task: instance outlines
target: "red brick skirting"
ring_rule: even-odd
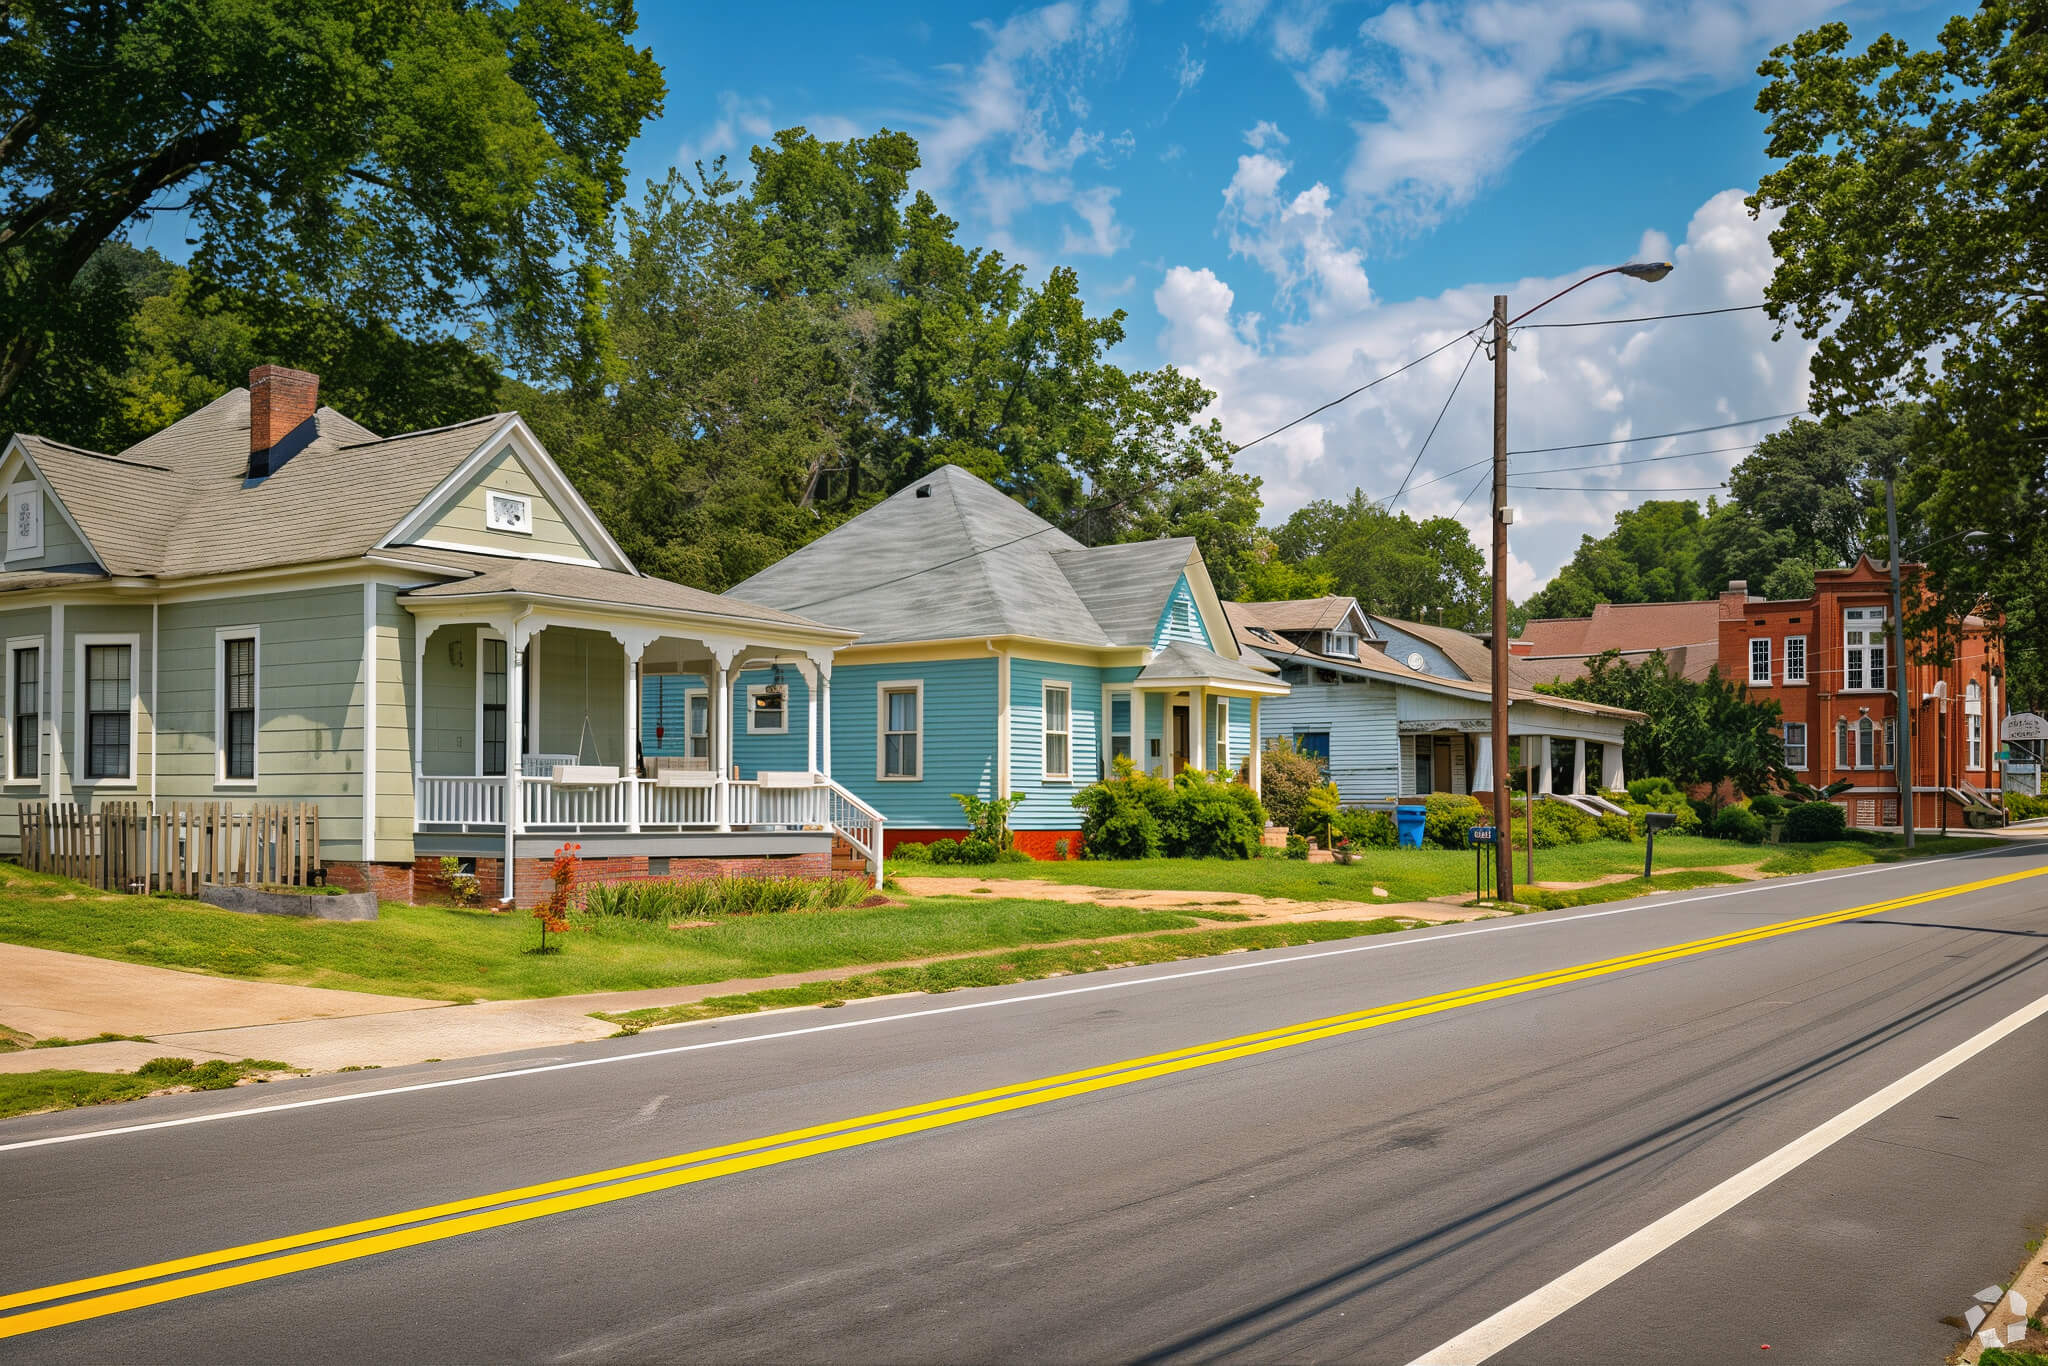
[[[821,878],[834,874],[829,851],[811,853],[729,858],[671,858],[666,874],[650,874],[647,855],[579,859],[576,878],[577,884],[654,880],[688,881],[720,876]],[[551,858],[518,859],[514,875],[515,904],[523,908],[541,904],[552,891]],[[502,898],[503,859],[478,857],[475,865],[481,899],[490,904]],[[437,859],[420,859],[412,871],[421,894],[436,893],[441,900],[448,897]]]
[[[1012,831],[1014,847],[1034,859],[1053,860],[1058,857],[1056,845],[1059,840],[1068,840],[1068,857],[1079,858],[1084,844],[1080,830]],[[885,851],[892,853],[899,844],[906,842],[928,844],[939,839],[966,840],[971,834],[969,830],[936,828],[914,829],[885,828]]]

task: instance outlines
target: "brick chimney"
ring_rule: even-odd
[[[1746,580],[1735,579],[1729,582],[1728,589],[1720,594],[1718,598],[1720,606],[1719,615],[1721,619],[1739,619],[1747,616],[1747,604],[1750,600]]]
[[[315,415],[318,404],[319,377],[311,373],[266,363],[252,370],[249,377],[250,411],[250,453],[249,478],[262,479],[283,464],[295,448],[306,443],[303,438],[274,455],[274,450]]]

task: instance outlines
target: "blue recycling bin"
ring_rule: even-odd
[[[1425,827],[1425,809],[1420,806],[1399,806],[1396,811],[1397,836],[1401,847],[1423,848]]]

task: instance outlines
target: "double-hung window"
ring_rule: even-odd
[[[882,779],[911,781],[921,778],[921,705],[922,685],[918,683],[885,684],[879,686],[882,725],[878,777]]]
[[[507,749],[508,649],[506,640],[487,636],[480,641],[481,667],[479,686],[480,726],[479,756],[481,773],[486,776],[501,776],[506,773]]]
[[[747,690],[748,702],[748,734],[783,734],[788,732],[788,696],[786,686],[779,684],[751,685]]]
[[[10,778],[16,781],[36,781],[40,778],[41,674],[42,646],[38,644],[11,645],[9,658],[10,746]]]
[[[1232,771],[1230,744],[1230,704],[1227,698],[1213,698],[1211,726],[1211,748],[1215,759],[1214,771],[1228,773]]]
[[[86,737],[86,779],[124,781],[133,779],[134,700],[132,644],[87,643],[83,645],[84,716]]]
[[[1807,683],[1807,667],[1806,638],[1802,636],[1790,636],[1784,640],[1783,682],[1787,684]]]
[[[1357,657],[1357,637],[1355,633],[1333,631],[1327,634],[1327,653],[1334,656],[1353,658]]]
[[[707,691],[699,689],[687,692],[685,700],[687,741],[686,750],[687,757],[694,759],[710,759],[709,726],[710,700]]]
[[[1984,738],[1982,690],[1978,682],[1972,679],[1966,686],[1964,705],[1966,720],[1967,750],[1967,767],[1972,771],[1984,769]]]
[[[1844,689],[1883,691],[1886,687],[1885,613],[1882,607],[1846,608],[1844,627]]]
[[[1858,722],[1856,728],[1856,768],[1869,769],[1876,767],[1874,750],[1876,729],[1870,718],[1866,717]]]
[[[1767,638],[1754,638],[1750,642],[1749,683],[1756,686],[1768,686],[1772,677],[1772,641]]]
[[[1133,739],[1133,699],[1130,693],[1112,693],[1110,701],[1110,739],[1109,756],[1111,760],[1117,757],[1135,758]],[[1113,774],[1113,765],[1105,768],[1105,777]]]
[[[1835,768],[1843,770],[1853,767],[1850,724],[1846,719],[1837,719],[1835,735]]]
[[[1805,723],[1784,723],[1783,732],[1786,766],[1795,771],[1804,771],[1807,766],[1807,728]]]
[[[1895,768],[1896,718],[1887,718],[1883,723],[1881,729],[1882,750],[1879,765],[1883,768]]]
[[[1071,695],[1069,685],[1061,683],[1045,683],[1042,691],[1043,777],[1048,780],[1064,781],[1070,777],[1071,759]]]
[[[223,631],[217,643],[219,678],[217,732],[220,754],[220,782],[244,782],[256,779],[257,753],[257,679],[258,641],[254,632]]]

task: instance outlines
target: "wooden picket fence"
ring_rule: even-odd
[[[318,807],[310,803],[261,804],[240,813],[224,802],[169,803],[154,811],[142,802],[103,802],[90,809],[73,804],[25,803],[20,808],[20,861],[26,868],[68,876],[106,890],[195,892],[203,884],[219,883],[308,885],[322,879]]]

